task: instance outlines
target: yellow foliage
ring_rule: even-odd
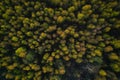
[[[95,53],[91,53],[91,56],[96,56],[96,54]]]
[[[70,30],[66,29],[65,32],[67,34],[71,33],[70,32]]]
[[[8,67],[7,65],[7,69],[12,70],[15,68],[13,65],[9,65]]]
[[[41,75],[41,71],[39,71],[35,73],[35,76],[40,76]]]
[[[27,66],[22,69],[28,71],[31,69],[29,68],[31,67]]]
[[[78,57],[82,58],[83,54],[81,52],[80,54],[79,52]]]
[[[46,37],[48,35],[45,33],[43,31],[39,37],[39,39],[42,39]]]
[[[15,80],[19,80],[21,78],[19,76],[15,76]]]
[[[65,73],[65,69],[59,69],[59,74],[64,74]]]
[[[26,49],[25,49],[22,47],[19,48],[15,51],[16,55],[22,58],[26,56]]]
[[[77,63],[81,63],[83,60],[81,58],[77,58],[76,61]]]
[[[60,55],[56,54],[58,55],[55,55],[55,58],[58,59],[60,58]]]
[[[23,76],[21,80],[26,80],[25,76],[24,78]]]
[[[63,51],[67,51],[69,49],[67,47],[63,47],[62,49]]]
[[[87,58],[91,58],[92,56],[91,55],[87,55]]]
[[[5,75],[6,79],[13,79],[14,76],[13,75],[8,73],[8,74]]]
[[[32,69],[36,71],[40,69],[40,66],[36,64],[32,64],[31,66],[31,70]]]
[[[118,60],[119,58],[117,54],[113,53],[109,55],[109,59],[114,60]]]
[[[102,56],[102,52],[99,50],[95,50],[95,54],[99,56]]]
[[[13,65],[15,68],[18,64],[17,63],[13,63]]]
[[[74,58],[72,59],[76,59],[77,57],[77,55],[75,54],[71,56]]]
[[[82,10],[87,10],[91,9],[91,5],[86,5],[82,7]]]
[[[104,31],[107,32],[108,32],[112,29],[110,27],[106,27]]]
[[[83,19],[85,15],[81,13],[78,13],[77,18],[79,19]]]
[[[65,56],[62,58],[66,61],[69,61],[70,60],[69,56]]]
[[[48,59],[49,62],[52,62],[53,61],[53,57],[51,55]]]
[[[78,32],[77,34],[76,32],[74,35],[75,38],[78,38],[79,36]]]
[[[54,57],[56,53],[54,52],[53,51],[51,55]]]
[[[9,64],[7,62],[3,62],[2,65],[3,66],[7,66]]]
[[[104,70],[100,70],[99,73],[101,76],[106,76],[107,74]]]
[[[45,55],[43,57],[44,60],[47,60],[49,56],[49,53],[45,53]]]
[[[56,26],[48,26],[50,27],[46,30],[49,32],[54,31],[56,28]]]
[[[63,31],[60,36],[64,39],[66,36],[66,35]]]
[[[55,70],[55,74],[59,74],[59,70]]]
[[[57,19],[58,24],[59,23],[62,23],[64,20],[65,19],[61,16],[60,15]]]
[[[45,72],[46,74],[47,70],[44,66],[42,69],[44,74]]]
[[[27,55],[26,54],[25,52],[21,52],[21,54],[20,52],[18,56],[22,58],[23,58]]]
[[[113,48],[110,46],[106,46],[108,47],[105,47],[104,51],[107,52],[113,51]]]

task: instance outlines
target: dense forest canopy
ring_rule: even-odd
[[[120,80],[120,0],[0,0],[0,80]]]

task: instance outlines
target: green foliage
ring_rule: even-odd
[[[120,11],[119,13],[120,8],[119,1],[117,0],[77,0],[33,0],[35,1],[29,0],[1,0],[0,3],[0,80],[72,80],[119,80],[120,66],[120,27],[120,23],[119,19]]]
[[[85,15],[81,13],[80,13],[77,15],[78,19],[83,19]]]
[[[35,57],[35,53],[31,52],[30,52],[26,55],[25,59],[28,61],[32,62],[33,61]]]
[[[60,4],[61,0],[51,0],[50,2],[55,5],[56,5]]]
[[[25,57],[26,53],[26,49],[22,47],[21,47],[19,48],[15,51],[15,52],[17,56],[21,57]]]
[[[14,52],[17,54],[22,53],[20,52],[25,52],[27,50],[25,48],[21,47],[19,48]]]
[[[14,36],[12,37],[12,41],[17,42],[18,40],[18,38]]]
[[[120,40],[116,40],[111,43],[113,44],[115,48],[120,48]]]

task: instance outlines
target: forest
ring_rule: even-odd
[[[0,80],[120,80],[120,0],[0,0]]]

